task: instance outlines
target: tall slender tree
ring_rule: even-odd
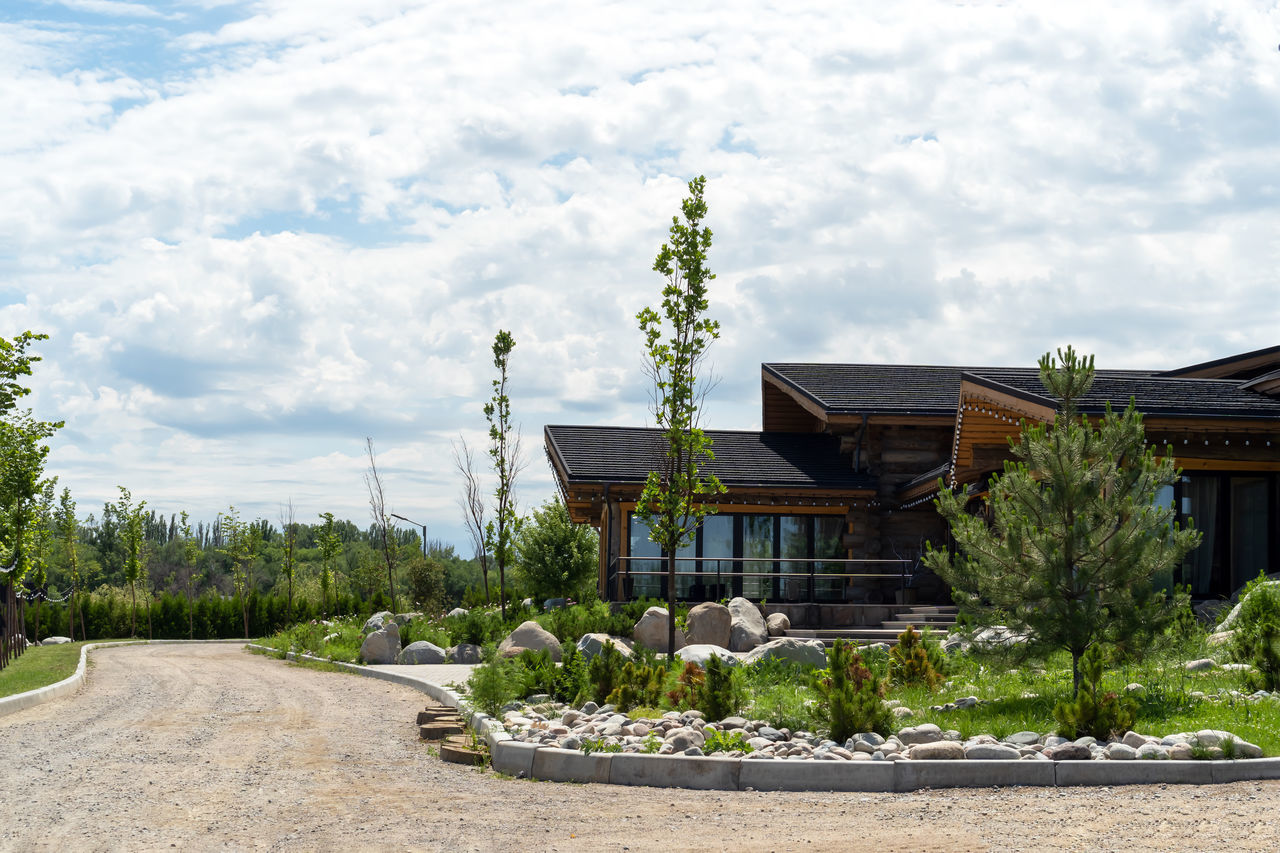
[[[991,484],[985,501],[991,523],[965,511],[965,497],[943,489],[936,504],[949,523],[958,553],[929,547],[923,561],[953,587],[956,601],[977,624],[1003,624],[1027,636],[1017,650],[1031,657],[1062,649],[1071,654],[1074,691],[1078,694],[1081,682],[1080,660],[1094,644],[1122,644],[1134,652],[1166,626],[1186,596],[1168,594],[1153,579],[1177,565],[1200,540],[1199,532],[1176,524],[1173,507],[1155,502],[1160,487],[1174,483],[1179,473],[1171,454],[1159,457],[1146,445],[1142,417],[1131,400],[1124,413],[1115,413],[1108,402],[1100,419],[1081,414],[1080,403],[1094,383],[1094,362],[1069,348],[1039,359],[1040,382],[1059,403],[1052,425],[1023,422],[1018,442],[1012,444],[1013,457]]]
[[[227,514],[221,516],[219,527],[222,544],[221,551],[229,560],[232,568],[234,589],[241,603],[244,637],[249,639],[249,593],[251,589],[251,568],[256,555],[260,537],[258,525],[245,523],[240,518],[236,508],[231,506]]]
[[[189,630],[189,639],[194,639],[194,589],[201,579],[197,567],[200,554],[200,547],[197,539],[193,534],[189,521],[189,514],[185,510],[181,512],[180,533],[183,558],[187,569],[185,586],[188,600]]]
[[[55,525],[64,547],[65,559],[69,585],[69,598],[68,617],[69,637],[73,642],[75,638],[75,624],[77,616],[77,594],[82,583],[77,549],[78,541],[78,525],[76,515],[76,505],[69,488],[63,488],[55,514]],[[81,636],[88,640],[81,612]]]
[[[148,558],[146,543],[143,535],[145,500],[133,505],[130,490],[119,485],[120,496],[116,503],[116,516],[121,520],[124,557],[123,569],[125,581],[130,585],[131,601],[131,613],[130,636],[136,637],[136,617],[137,603],[136,588],[145,569]]]
[[[371,513],[374,522],[373,537],[386,567],[392,612],[398,610],[395,583],[395,570],[398,557],[398,545],[386,500],[384,487],[377,467],[373,441],[371,437],[366,437],[366,445],[369,464],[365,476],[365,482],[368,490]]]
[[[514,561],[514,542],[520,526],[514,491],[517,478],[524,465],[521,450],[521,437],[519,429],[512,424],[509,396],[507,392],[510,356],[516,342],[509,332],[499,329],[492,347],[494,365],[499,371],[498,377],[492,381],[493,396],[484,409],[489,428],[491,462],[497,480],[494,492],[493,517],[486,525],[486,550],[493,555],[499,576],[499,598],[502,615],[506,616],[506,568]]]
[[[321,550],[322,563],[320,580],[321,586],[324,614],[328,616],[328,604],[330,589],[335,586],[334,567],[335,562],[342,551],[342,540],[336,529],[334,515],[330,512],[319,514],[324,522],[318,537],[318,544]]]
[[[472,541],[474,555],[480,566],[486,605],[490,602],[489,571],[489,555],[486,540],[486,507],[480,478],[475,469],[473,454],[465,439],[460,435],[457,443],[453,444],[453,456],[456,469],[463,478],[464,488],[459,500],[465,525]]]
[[[280,506],[280,520],[282,529],[283,545],[283,557],[281,570],[287,581],[287,600],[289,619],[292,620],[293,587],[296,565],[296,550],[297,536],[296,513],[291,497],[286,503]]]
[[[636,507],[636,513],[648,525],[650,538],[663,549],[666,559],[668,606],[668,654],[675,650],[676,552],[693,540],[704,517],[718,510],[710,501],[726,490],[714,474],[704,473],[703,466],[714,459],[710,440],[700,428],[700,413],[705,394],[703,369],[708,347],[719,335],[719,323],[705,316],[708,306],[708,283],[715,278],[706,264],[713,233],[701,223],[708,212],[704,199],[705,177],[700,176],[688,183],[689,197],[682,202],[683,221],[674,215],[669,231],[670,242],[662,244],[652,268],[665,278],[660,312],[648,306],[636,315],[645,343],[645,370],[653,384],[650,410],[662,435],[663,454],[655,462]]]

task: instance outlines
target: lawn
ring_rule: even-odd
[[[27,649],[23,654],[0,671],[0,698],[25,692],[56,683],[74,674],[79,661],[80,650],[84,642],[47,646],[38,646]]]

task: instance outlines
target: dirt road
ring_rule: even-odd
[[[440,762],[418,740],[413,718],[425,700],[415,691],[368,678],[300,669],[226,645],[117,647],[93,652],[87,685],[75,696],[0,719],[0,849],[17,851],[162,850],[811,850],[1187,850],[1280,850],[1280,781],[1210,787],[1160,786],[1105,789],[982,789],[890,794],[781,794],[678,791],[516,781]]]

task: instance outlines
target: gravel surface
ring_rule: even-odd
[[[866,794],[700,792],[517,781],[441,762],[418,740],[414,717],[425,697],[408,688],[346,674],[316,672],[247,653],[232,645],[115,647],[92,652],[87,686],[75,696],[0,718],[0,849],[17,851],[164,850],[788,850],[966,851],[971,850],[1280,850],[1280,782],[1078,789],[985,789]]]

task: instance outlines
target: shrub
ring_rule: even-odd
[[[587,668],[587,680],[586,691],[591,700],[601,704],[608,701],[607,697],[621,684],[623,664],[623,656],[612,643],[606,643],[601,652],[592,659]]]
[[[518,560],[518,573],[523,586],[538,602],[553,598],[584,598],[595,588],[599,542],[599,534],[588,525],[573,523],[563,502],[557,496],[532,513],[521,527],[515,543]]]
[[[661,701],[666,675],[665,667],[654,666],[633,660],[623,664],[620,680],[617,687],[608,695],[607,702],[615,705],[620,712],[640,706],[656,705]]]
[[[415,606],[427,613],[438,614],[442,609],[445,596],[445,567],[437,558],[425,556],[416,552],[408,561],[407,565],[410,598]]]
[[[697,664],[691,661],[686,661],[674,687],[665,694],[670,705],[679,710],[686,710],[696,706],[698,692],[705,680],[704,670]]]
[[[617,636],[629,636],[635,622],[622,613],[614,614],[606,602],[595,600],[552,610],[537,617],[538,623],[557,638],[563,644],[573,644],[584,635],[590,633],[602,633]]]
[[[832,740],[843,742],[856,733],[871,732],[888,735],[893,718],[883,699],[884,687],[880,679],[866,666],[850,644],[843,640],[837,640],[828,653],[829,669],[819,671],[813,683],[820,697]]]
[[[474,668],[468,681],[468,686],[471,700],[475,707],[487,714],[495,717],[499,715],[503,706],[516,698],[518,680],[514,676],[514,664],[498,655],[496,648],[492,643],[484,648],[484,662]]]
[[[1133,698],[1118,696],[1114,691],[1102,692],[1103,654],[1097,645],[1091,647],[1081,659],[1081,685],[1074,699],[1059,702],[1054,708],[1053,715],[1058,724],[1058,734],[1073,739],[1087,735],[1103,740],[1130,730],[1136,720],[1138,705]]]
[[[935,691],[945,680],[945,661],[942,651],[936,643],[928,644],[921,634],[915,631],[914,626],[909,626],[899,635],[897,643],[889,654],[889,666],[890,680],[896,685],[920,685]]]
[[[1269,583],[1265,575],[1261,574],[1248,584],[1242,595],[1240,611],[1233,626],[1232,653],[1236,660],[1253,665],[1254,671],[1246,674],[1246,682],[1251,688],[1272,691],[1280,689],[1280,584]]]
[[[721,720],[734,714],[745,704],[744,692],[735,669],[726,664],[718,657],[713,655],[708,659],[702,684],[695,689],[696,705],[711,720]]]
[[[536,651],[527,649],[520,653],[515,662],[516,676],[515,680],[518,685],[518,698],[524,698],[534,694],[544,693],[550,695],[555,692],[556,680],[558,669],[548,650],[544,649]]]
[[[755,751],[746,741],[742,732],[737,730],[729,731],[707,730],[705,733],[705,741],[702,748],[704,753],[708,755],[717,752],[741,752],[745,754]]]

